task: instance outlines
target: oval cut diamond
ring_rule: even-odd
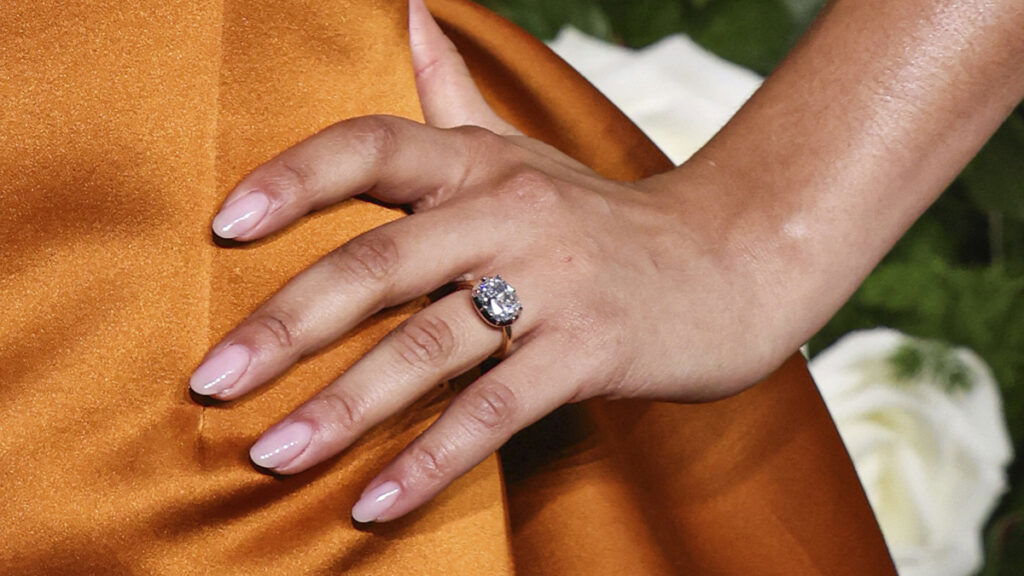
[[[477,309],[487,322],[495,326],[507,326],[517,319],[522,309],[521,304],[514,288],[503,280],[498,274],[493,277],[483,277],[472,293],[473,301]]]

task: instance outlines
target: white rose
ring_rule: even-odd
[[[710,53],[682,34],[670,36],[642,50],[633,50],[599,40],[567,26],[549,46],[575,68],[618,107],[677,164],[683,162],[708,141],[732,116],[760,85],[762,79],[759,75]]]
[[[850,333],[815,358],[809,366],[845,442],[902,576],[968,576],[980,568],[983,558],[982,528],[1007,486],[1005,467],[1012,458],[1012,449],[1003,413],[999,390],[988,367],[975,353],[962,348],[953,349],[942,357],[961,370],[965,386],[951,386],[935,381],[934,371],[923,370],[912,380],[899,381],[892,357],[902,346],[922,347],[928,344],[888,328]]]

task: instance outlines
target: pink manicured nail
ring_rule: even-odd
[[[291,461],[308,446],[312,437],[312,429],[309,424],[302,422],[292,422],[282,427],[273,429],[260,438],[250,449],[250,457],[254,463],[264,468],[277,468]]]
[[[246,347],[237,344],[228,346],[217,353],[197,368],[190,379],[190,388],[199,394],[210,395],[224,391],[233,385],[247,368],[251,360],[251,355]]]
[[[213,220],[213,228],[217,235],[223,238],[235,238],[253,229],[266,214],[270,205],[269,199],[263,194],[258,192],[251,192],[226,205]]]
[[[354,506],[352,510],[352,518],[362,523],[374,522],[396,502],[401,490],[400,485],[393,481],[387,481],[364,495],[360,499]]]

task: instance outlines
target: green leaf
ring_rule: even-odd
[[[680,0],[632,0],[626,3],[619,0],[601,0],[600,4],[614,24],[615,38],[625,45],[638,48],[651,44],[671,34],[683,31],[685,27],[685,4]]]
[[[922,382],[938,384],[948,392],[970,389],[973,382],[973,375],[971,370],[956,354],[955,348],[942,341],[936,340],[912,339],[892,352],[888,359],[892,372],[893,380],[898,383],[909,384]]]
[[[804,28],[811,23],[825,3],[825,0],[783,0],[783,2],[789,10],[796,22],[799,23],[800,28]]]
[[[963,172],[961,176],[969,191],[971,197],[982,210],[1000,213],[1020,221],[1024,221],[1024,121],[1019,114],[1014,114],[1005,122]]]
[[[690,23],[689,31],[694,40],[718,55],[763,74],[769,73],[784,56],[797,37],[800,30],[795,17],[781,0],[716,0],[708,3],[705,9],[698,11]]]
[[[1024,510],[1014,510],[999,517],[987,530],[986,545],[986,569],[980,573],[984,576],[1018,576],[1024,573],[1024,516]]]
[[[479,3],[511,20],[542,40],[549,40],[555,37],[560,29],[566,25],[571,25],[590,35],[610,41],[613,33],[611,21],[608,16],[595,0],[563,0],[556,3],[542,0],[479,0]]]

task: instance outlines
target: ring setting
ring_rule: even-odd
[[[480,317],[488,324],[494,327],[503,329],[503,340],[501,348],[495,355],[500,358],[506,354],[511,340],[511,325],[520,317],[523,307],[514,288],[498,275],[482,277],[477,284],[467,281],[460,281],[456,283],[456,289],[472,289],[472,301]]]
[[[499,274],[492,277],[484,276],[473,290],[472,297],[477,310],[485,321],[495,327],[500,327],[512,324],[519,316],[522,310],[522,306],[514,288],[502,279]]]

